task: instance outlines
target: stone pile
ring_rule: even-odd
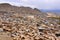
[[[36,15],[30,15],[30,16],[26,14],[27,15],[20,14],[14,15],[16,14],[6,14],[6,13],[3,15],[4,14],[0,15],[0,40],[56,40],[60,40],[60,26],[56,26],[58,25],[57,23],[55,27],[55,23],[54,26],[52,23],[51,25],[51,21],[50,23],[46,18],[45,20],[41,18],[39,17],[41,16],[37,17]],[[6,39],[1,39],[4,38],[5,38]],[[20,15],[20,16],[19,17],[19,15]],[[47,21],[46,22],[46,20],[47,20]],[[1,37],[1,35],[2,35],[2,36]],[[4,37],[3,36],[4,34]],[[9,38],[10,39],[8,39],[8,38]]]

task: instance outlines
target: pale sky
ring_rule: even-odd
[[[0,3],[8,3],[19,6],[28,6],[33,8],[46,9],[50,10],[51,9],[59,9],[60,11],[60,0],[0,0]]]

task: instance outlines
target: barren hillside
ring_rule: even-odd
[[[0,4],[0,40],[60,40],[60,16],[55,15],[53,14],[41,12],[39,9],[35,8],[33,9],[29,7],[19,6],[21,7],[11,5],[6,3],[2,3],[4,4]]]

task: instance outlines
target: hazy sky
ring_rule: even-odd
[[[48,10],[53,9],[60,9],[60,0],[0,0],[0,3],[10,3],[14,5],[23,6],[21,5],[26,6],[28,6],[33,8],[37,7],[35,8],[44,9],[50,9]]]

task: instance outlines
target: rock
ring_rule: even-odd
[[[54,35],[58,36],[56,37],[60,37],[60,34],[59,33]]]
[[[12,40],[14,39],[10,37],[5,35],[0,35],[0,40]]]
[[[46,29],[45,28],[39,27],[38,28],[39,32],[44,32],[42,31]]]
[[[39,36],[36,36],[35,39],[38,40],[40,39]]]
[[[0,28],[0,32],[3,32],[3,28]]]

